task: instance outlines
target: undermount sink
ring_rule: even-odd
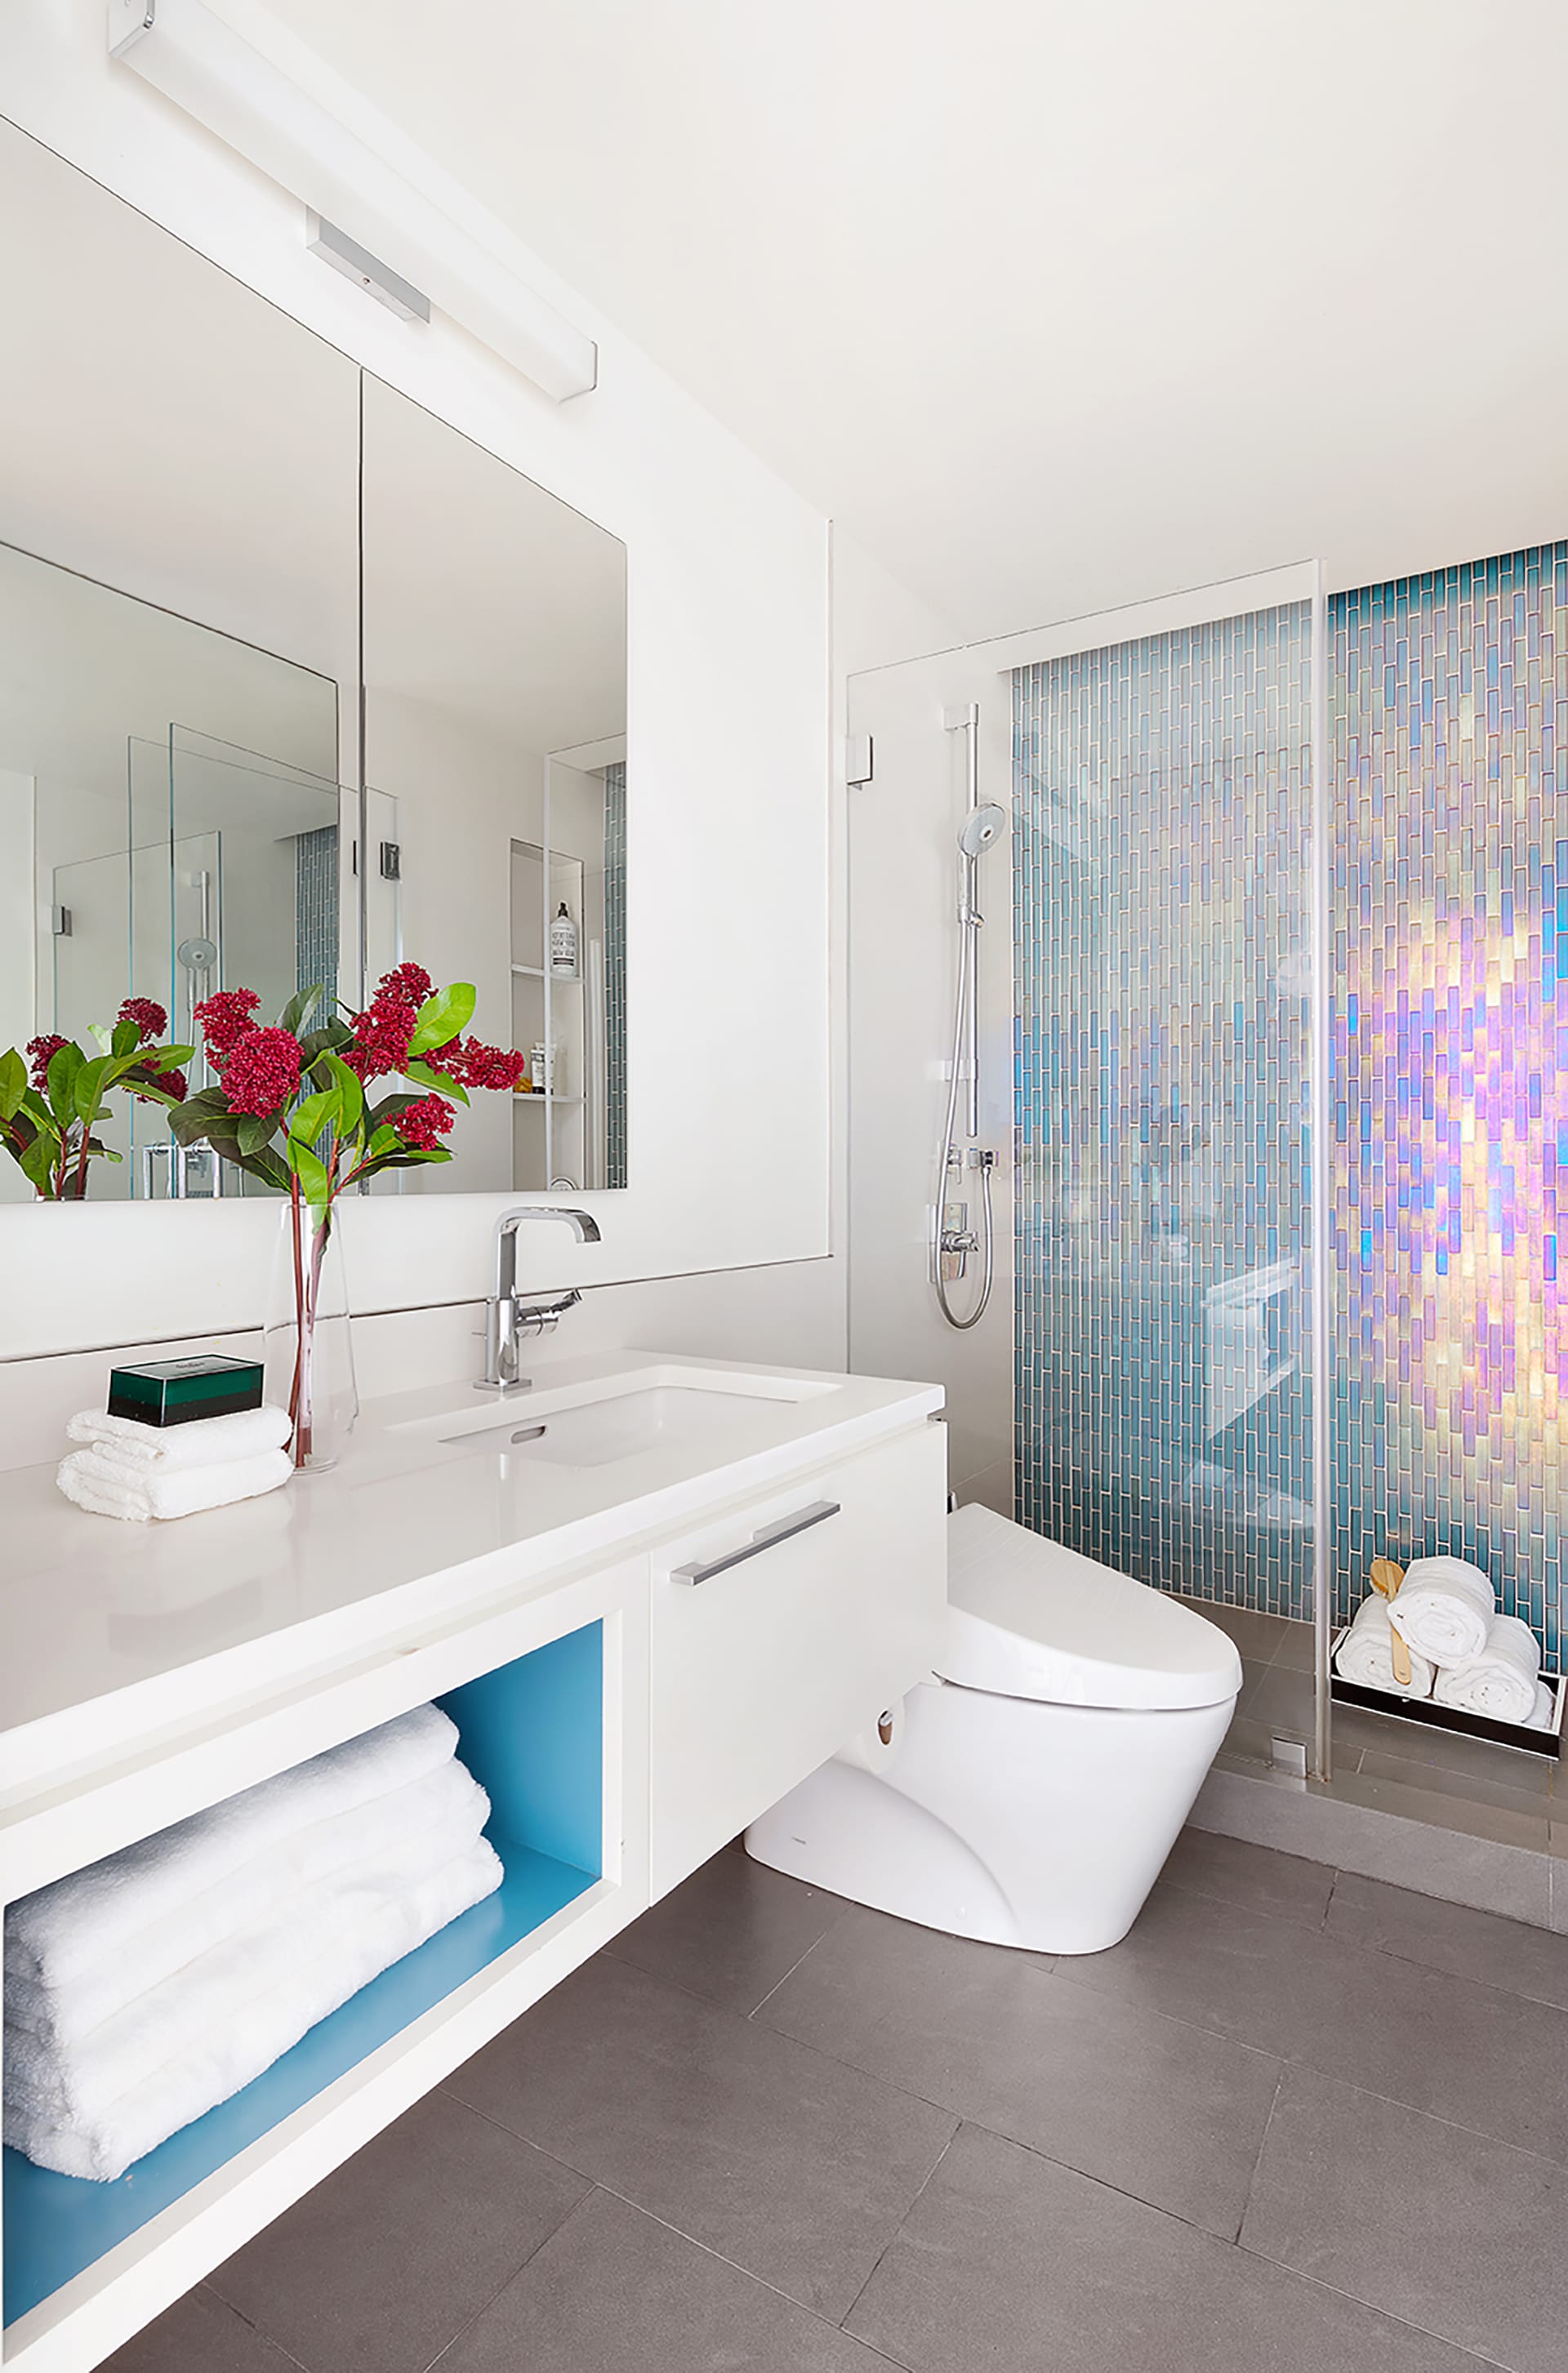
[[[457,1422],[453,1416],[424,1424],[446,1446],[576,1467],[599,1467],[661,1450],[683,1451],[725,1441],[748,1420],[755,1423],[766,1410],[813,1397],[830,1387],[802,1379],[720,1375],[676,1369],[610,1380],[596,1389],[518,1397]]]

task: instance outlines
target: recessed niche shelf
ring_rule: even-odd
[[[547,977],[553,986],[581,986],[583,978],[580,973],[568,974],[552,971],[546,972],[544,968],[515,963],[510,967],[513,976],[542,980]]]
[[[595,1621],[491,1672],[439,1700],[459,1727],[458,1754],[490,1794],[493,1810],[487,1831],[507,1874],[500,1888],[355,1994],[242,2090],[175,2134],[111,2184],[71,2178],[37,2168],[12,2148],[4,2150],[5,2322],[12,2324],[174,2204],[486,1970],[526,1950],[529,1938],[594,1885],[603,1869],[603,1670],[602,1625]]]

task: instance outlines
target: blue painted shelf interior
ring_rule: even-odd
[[[4,2151],[5,2321],[9,2325],[96,2262],[528,1936],[591,1886],[603,1870],[603,1636],[597,1621],[481,1677],[439,1701],[461,1731],[458,1753],[492,1796],[489,1836],[506,1869],[503,1887],[365,1987],[241,2091],[174,2135],[112,2183],[96,2183],[39,2169],[11,2148]]]

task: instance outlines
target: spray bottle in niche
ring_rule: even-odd
[[[578,970],[579,941],[578,929],[563,899],[550,928],[549,958],[551,973],[557,975],[575,976]]]

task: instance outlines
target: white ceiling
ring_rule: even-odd
[[[1561,120],[1568,76],[1568,7],[1550,0],[274,0],[276,10],[771,462],[966,635],[986,634],[1319,552],[1340,585],[1568,532],[1568,446],[1559,431],[1568,366],[1568,183]]]

